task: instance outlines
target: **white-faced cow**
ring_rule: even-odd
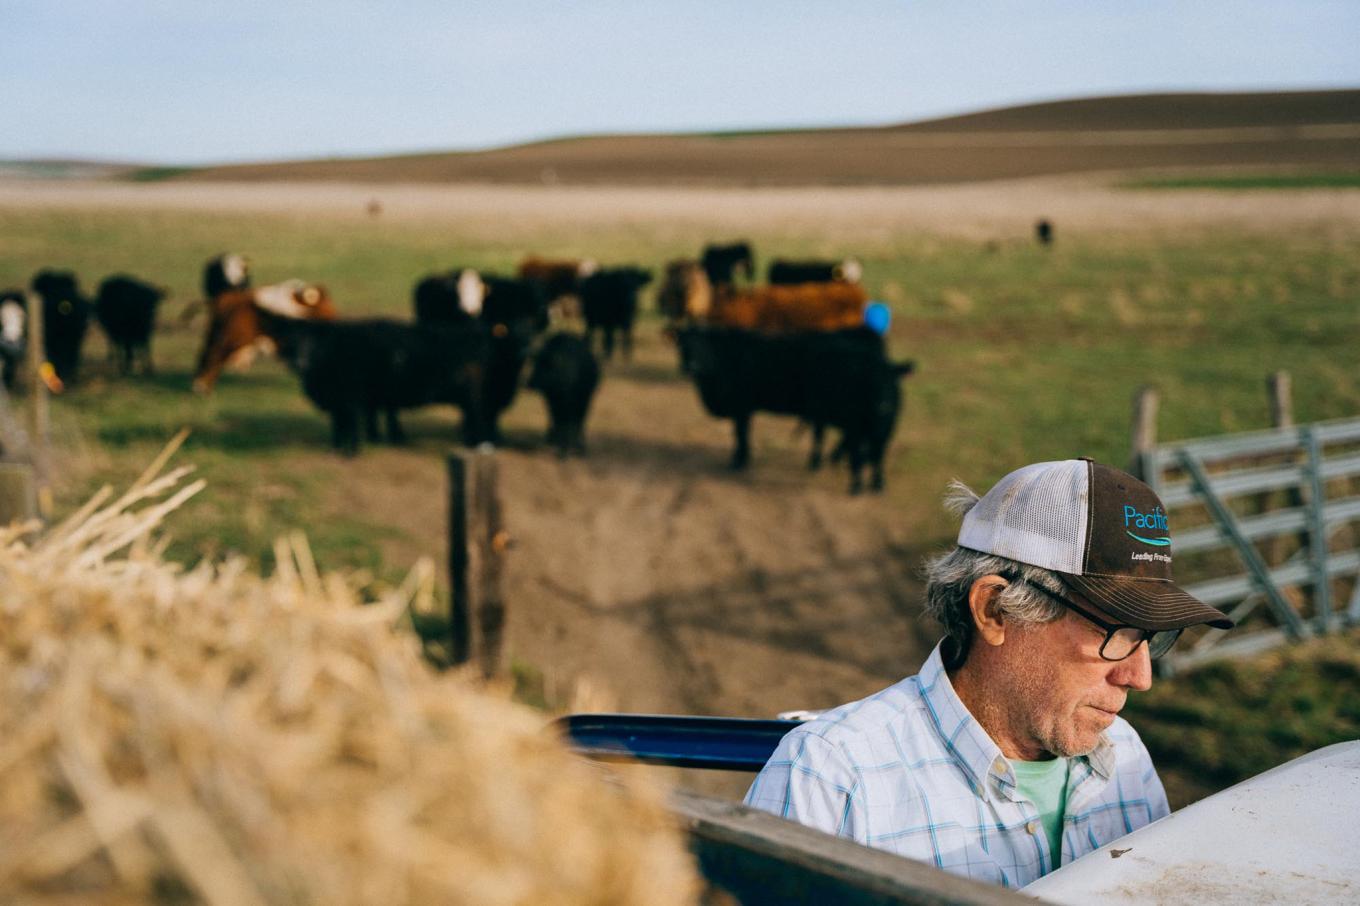
[[[271,354],[277,346],[270,333],[271,322],[262,317],[262,312],[270,312],[280,317],[307,320],[333,320],[338,313],[325,288],[298,280],[278,284],[224,292],[210,300],[211,318],[197,365],[193,385],[197,392],[211,392],[224,367],[244,368],[260,353]]]

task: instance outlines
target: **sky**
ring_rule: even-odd
[[[864,0],[685,0],[463,1],[453,0],[0,0],[0,159],[54,157],[173,165],[475,149],[578,134],[888,124],[1016,104],[1075,97],[1160,91],[1233,91],[1360,87],[1360,3],[1355,0],[1081,0],[868,2]]]

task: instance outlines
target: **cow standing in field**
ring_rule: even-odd
[[[428,275],[417,283],[413,291],[413,308],[417,322],[426,323],[467,321],[479,315],[489,287],[477,270],[469,268],[463,268],[444,273]]]
[[[700,262],[711,285],[715,288],[734,285],[736,272],[740,271],[747,281],[754,279],[754,256],[750,243],[743,241],[725,245],[709,245],[704,248]]]
[[[270,333],[270,322],[261,317],[263,312],[306,320],[334,320],[338,312],[324,287],[295,280],[261,287],[226,291],[210,300],[211,317],[199,357],[193,384],[195,391],[203,393],[211,392],[224,367],[244,368],[259,353],[272,353],[276,347],[275,339]]]
[[[556,447],[559,458],[565,458],[570,452],[585,455],[584,426],[590,404],[600,379],[600,368],[587,340],[574,334],[556,333],[547,340],[535,355],[527,387],[542,393],[548,408],[550,419],[547,442]]]
[[[758,287],[742,290],[721,291],[716,294],[704,322],[714,325],[771,332],[821,331],[851,328],[862,324],[869,296],[860,284],[833,282]]]
[[[441,403],[457,406],[463,414],[462,439],[469,446],[491,439],[485,405],[490,333],[483,324],[473,322],[416,325],[384,319],[322,321],[282,316],[268,311],[260,313],[264,328],[277,342],[280,355],[299,376],[306,396],[330,418],[332,446],[348,456],[359,451],[361,425],[369,440],[378,440],[378,413],[384,416],[388,442],[402,444],[406,438],[398,417],[400,410]]]
[[[150,347],[155,324],[157,308],[166,294],[165,290],[126,275],[116,275],[105,279],[100,286],[94,306],[96,318],[107,336],[111,351],[118,356],[120,371],[124,376],[131,372],[135,360],[140,352],[144,374],[150,374],[154,371]]]
[[[863,270],[859,261],[853,258],[847,258],[837,262],[825,261],[792,261],[777,259],[771,262],[768,272],[768,282],[773,285],[788,285],[806,283],[819,283],[836,282],[859,283],[862,277]]]
[[[31,288],[43,301],[43,314],[44,352],[60,385],[69,385],[77,378],[82,347],[89,323],[91,304],[81,292],[76,278],[73,272],[43,269],[32,278]]]
[[[668,324],[673,327],[682,323],[705,320],[712,306],[713,288],[700,264],[696,261],[683,259],[668,262],[657,298],[658,309]]]
[[[896,384],[911,366],[889,362],[882,338],[866,327],[842,331],[773,335],[734,329],[691,327],[679,330],[677,335],[686,369],[694,381],[706,410],[714,417],[732,420],[736,443],[731,466],[736,470],[748,466],[750,421],[757,411],[795,416],[813,425],[818,431],[829,425],[840,430],[851,474],[850,493],[861,491],[863,466],[871,467],[871,488],[879,491],[883,486],[882,460],[901,404]]]
[[[486,277],[486,293],[477,322],[489,332],[489,350],[484,391],[488,439],[493,443],[502,443],[498,423],[499,416],[510,406],[518,392],[521,377],[534,339],[548,327],[547,305],[540,286],[532,281],[495,277]]]
[[[580,284],[598,270],[598,263],[590,259],[549,259],[531,255],[519,263],[516,273],[520,279],[532,281],[540,285],[550,309],[561,316],[569,316],[577,313],[570,301],[579,297]]]
[[[203,289],[205,298],[210,300],[228,291],[246,289],[252,284],[248,261],[244,256],[234,253],[224,253],[207,261],[204,266],[203,277]]]
[[[602,358],[607,361],[612,357],[615,333],[619,334],[624,359],[630,359],[632,352],[632,331],[638,308],[638,293],[652,278],[651,272],[635,267],[620,267],[600,270],[581,283],[580,294],[588,339],[594,348],[597,333],[602,334]]]
[[[415,287],[414,302],[417,325],[479,324],[488,332],[489,341],[484,387],[488,440],[499,443],[501,439],[498,426],[499,415],[514,401],[532,341],[548,326],[548,306],[542,287],[537,281],[482,275],[470,268],[423,278]]]
[[[23,360],[26,350],[27,320],[27,300],[22,290],[13,289],[0,292],[0,376],[3,380],[4,387],[8,389],[13,387],[18,369]]]

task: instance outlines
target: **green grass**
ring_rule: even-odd
[[[169,180],[193,172],[194,168],[184,167],[161,166],[140,168],[129,172],[124,178],[129,181],[142,183],[159,182]]]
[[[1174,439],[1265,427],[1269,423],[1264,378],[1277,369],[1292,372],[1296,418],[1301,422],[1360,414],[1360,261],[1353,235],[1332,224],[1278,231],[1181,228],[1167,233],[1064,233],[1057,246],[989,245],[916,232],[854,238],[797,226],[748,235],[762,258],[856,255],[864,262],[868,289],[894,309],[893,355],[916,360],[890,464],[889,502],[924,546],[948,537],[955,525],[937,504],[946,480],[956,476],[982,489],[1021,463],[1085,454],[1119,465],[1127,462],[1131,397],[1146,382],[1161,389],[1160,437]],[[209,487],[172,520],[170,556],[183,562],[236,550],[267,571],[274,537],[304,528],[322,568],[357,567],[390,581],[408,569],[410,561],[389,562],[384,551],[420,546],[353,504],[346,481],[373,453],[355,463],[329,453],[326,421],[302,398],[295,379],[278,365],[258,365],[246,376],[228,376],[215,396],[199,399],[187,389],[203,325],[179,326],[180,312],[196,304],[202,261],[226,249],[247,251],[260,283],[299,275],[325,282],[345,314],[408,314],[411,284],[422,274],[462,264],[508,272],[525,252],[639,262],[659,270],[666,259],[695,254],[706,239],[726,237],[731,229],[645,221],[592,231],[529,225],[424,224],[310,216],[9,209],[0,212],[0,288],[23,284],[42,265],[73,268],[91,292],[102,277],[120,270],[149,278],[171,289],[156,340],[157,377],[118,380],[90,342],[88,380],[51,404],[58,453],[57,509],[67,512],[104,483],[125,487],[181,425],[194,430],[176,461],[194,463]],[[1142,730],[1179,804],[1317,745],[1357,735],[1359,659],[1343,650],[1360,640],[1352,635],[1321,657],[1222,665],[1164,682],[1130,703],[1130,719]],[[527,701],[544,697],[534,667],[516,665],[516,682]],[[451,435],[456,416],[437,414],[418,418]],[[657,331],[657,318],[649,314],[639,330]]]
[[[1207,176],[1176,176],[1145,178],[1127,181],[1120,184],[1122,188],[1139,189],[1291,190],[1296,189],[1351,189],[1360,188],[1360,172],[1337,172],[1333,173],[1280,173]]]
[[[1170,234],[1069,235],[1049,251],[1028,244],[996,247],[920,233],[852,241],[799,228],[750,236],[764,265],[775,252],[791,257],[857,254],[864,263],[869,292],[893,307],[892,351],[917,360],[894,448],[889,494],[924,541],[945,536],[952,524],[935,503],[951,476],[985,487],[1020,462],[1083,455],[1122,465],[1128,458],[1130,399],[1145,382],[1161,389],[1160,437],[1171,440],[1268,426],[1265,375],[1280,369],[1291,371],[1299,422],[1360,413],[1360,379],[1353,350],[1360,335],[1360,259],[1348,237],[1323,225],[1277,234],[1184,228]],[[308,510],[318,493],[295,462],[335,465],[325,448],[325,427],[283,370],[258,370],[234,383],[234,393],[202,401],[185,392],[201,328],[173,328],[180,309],[197,298],[201,262],[224,249],[247,249],[260,282],[300,275],[325,281],[344,313],[407,315],[411,285],[422,274],[462,263],[507,272],[526,251],[639,262],[657,269],[669,258],[695,254],[709,233],[699,226],[643,222],[587,233],[519,226],[503,229],[343,219],[149,212],[6,211],[0,214],[0,286],[23,284],[38,266],[73,267],[89,289],[115,270],[138,274],[170,287],[175,297],[164,307],[156,354],[164,374],[154,382],[109,380],[56,401],[55,418],[86,441],[105,446],[111,466],[131,474],[179,424],[195,425],[196,460],[234,484],[208,494],[210,503],[260,480],[293,490],[257,504],[265,513],[253,525],[266,534],[292,515],[314,525]],[[221,548],[240,542],[245,515],[220,503],[208,524],[192,533],[206,538],[222,520]],[[62,490],[68,502],[91,490],[92,478]],[[651,315],[639,329],[657,329]],[[263,476],[235,475],[258,467]]]
[[[1124,714],[1140,732],[1167,786],[1174,807],[1247,778],[1320,747],[1360,737],[1360,630],[1284,649],[1246,661],[1216,661],[1190,674],[1156,682],[1151,691],[1131,697]]]

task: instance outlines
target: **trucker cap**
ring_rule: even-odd
[[[1085,459],[1030,464],[1005,476],[965,514],[958,538],[958,546],[1055,571],[1070,587],[1120,621],[1146,630],[1169,630],[1203,624],[1226,630],[1234,625],[1227,615],[1184,592],[1172,581],[1172,543],[1166,512],[1152,488],[1125,472]]]

